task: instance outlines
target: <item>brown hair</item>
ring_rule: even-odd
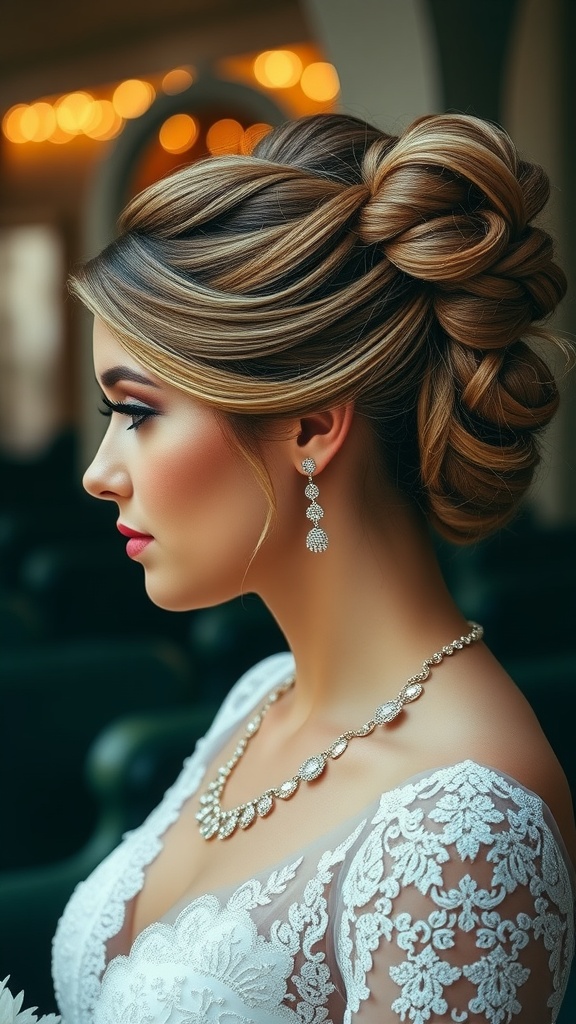
[[[549,338],[540,325],[565,293],[565,277],[553,261],[551,237],[530,223],[548,199],[548,180],[542,168],[521,160],[504,130],[467,115],[435,115],[419,118],[398,137],[389,136],[353,117],[328,113],[287,122],[268,134],[251,156],[201,160],[156,183],[132,200],[121,217],[119,237],[75,276],[70,287],[137,359],[163,379],[224,412],[266,488],[257,441],[270,417],[293,416],[354,399],[358,413],[370,418],[382,442],[387,467],[445,537],[456,542],[476,540],[510,519],[530,482],[539,459],[536,435],[557,409],[558,393],[548,367],[526,342],[528,335]]]

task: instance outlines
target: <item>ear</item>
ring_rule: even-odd
[[[316,473],[322,472],[341,448],[349,433],[354,418],[354,403],[350,402],[324,411],[307,414],[299,418],[291,442],[291,456],[298,471],[302,473],[302,461],[307,458],[313,458],[316,465]]]

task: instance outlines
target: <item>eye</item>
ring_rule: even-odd
[[[99,410],[102,415],[109,417],[114,413],[131,417],[133,423],[126,429],[138,429],[148,418],[159,415],[157,411],[144,405],[129,403],[115,403],[109,400],[106,396],[102,396],[102,400],[106,408]]]

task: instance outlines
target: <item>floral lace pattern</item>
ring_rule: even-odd
[[[343,884],[338,956],[348,995],[345,1023],[370,994],[375,951],[387,957],[387,973],[398,988],[389,1005],[401,1019],[420,1024],[444,1016],[455,1021],[467,1021],[469,1013],[480,1014],[491,1024],[507,1024],[522,1010],[521,988],[539,971],[538,991],[548,991],[546,1020],[554,1021],[558,1015],[574,952],[574,898],[568,868],[546,820],[543,802],[502,774],[467,760],[383,796],[370,832],[357,853]],[[468,982],[454,999],[449,989],[462,978]],[[529,967],[522,956],[530,946]],[[394,945],[403,957],[390,956]],[[412,905],[417,913],[403,907]]]
[[[404,1021],[421,1024],[444,1019],[455,1024],[479,1018],[491,1024],[521,1023],[522,1006],[539,1007],[541,1024],[553,1024],[558,1015],[574,953],[574,881],[553,819],[540,799],[504,774],[471,761],[433,770],[386,793],[356,817],[289,860],[232,890],[206,894],[142,931],[127,956],[117,956],[105,967],[105,942],[121,930],[126,905],[143,885],[144,869],[160,849],[162,833],[177,816],[181,804],[199,785],[206,761],[255,703],[292,670],[290,655],[279,655],[259,665],[234,688],[214,724],[157,810],[77,889],[60,923],[54,945],[54,970],[57,996],[65,1024],[340,1024]]]

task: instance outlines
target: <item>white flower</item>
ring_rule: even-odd
[[[53,1014],[45,1015],[39,1018],[35,1014],[36,1007],[21,1011],[22,1004],[24,999],[24,994],[22,990],[17,996],[13,997],[7,987],[9,975],[0,984],[0,1024],[61,1024],[61,1017]]]

